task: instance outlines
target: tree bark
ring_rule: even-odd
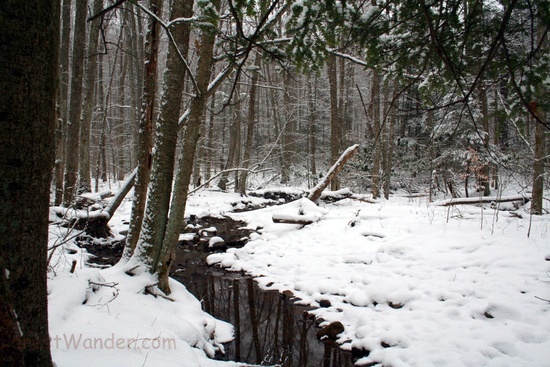
[[[0,94],[0,187],[0,323],[0,353],[3,366],[25,366],[52,367],[48,329],[47,296],[47,268],[46,257],[48,238],[48,210],[55,146],[55,103],[57,84],[59,33],[59,1],[38,0],[30,2],[15,0],[3,0],[0,4]]]

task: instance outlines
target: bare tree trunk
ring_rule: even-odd
[[[543,214],[543,202],[544,180],[544,174],[545,152],[546,152],[545,145],[545,127],[543,124],[535,122],[535,134],[534,138],[535,142],[535,153],[533,165],[533,178],[532,195],[531,212],[532,214],[541,215]],[[542,117],[541,114],[538,115]]]
[[[132,209],[129,230],[123,255],[121,260],[126,261],[131,257],[137,245],[141,230],[146,202],[147,193],[152,165],[152,150],[153,120],[154,106],[157,82],[157,56],[159,26],[155,20],[149,17],[147,27],[144,66],[145,70],[142,89],[142,102],[140,124],[139,128],[138,155],[138,170],[136,176],[134,188],[134,201]],[[152,0],[150,4],[150,9],[152,13],[158,15],[161,10],[161,4],[160,0]]]
[[[147,249],[150,256],[162,246],[168,217],[174,169],[176,146],[178,134],[178,120],[180,109],[180,101],[184,88],[186,75],[184,65],[179,56],[179,51],[185,58],[187,54],[189,45],[190,29],[189,25],[185,24],[173,30],[172,34],[179,50],[170,44],[168,49],[167,62],[164,75],[164,87],[160,103],[161,107],[157,124],[151,179],[147,195],[147,205],[137,246],[143,250]],[[192,16],[192,2],[177,1],[172,4],[171,19],[182,18],[188,18]],[[149,264],[154,268],[154,264]]]
[[[340,113],[338,103],[338,93],[337,70],[337,61],[335,55],[331,54],[329,58],[327,69],[329,83],[330,105],[330,128],[331,126],[330,159],[332,165],[338,160],[340,154],[341,130],[341,124]],[[331,182],[331,190],[338,190],[340,186],[338,178],[335,177]]]
[[[539,121],[535,121],[535,134],[534,141],[535,145],[534,150],[533,177],[531,214],[541,215],[543,214],[544,186],[544,177],[546,149],[545,145],[546,133],[546,127]],[[538,30],[538,39],[542,44],[542,48],[547,51],[549,43],[548,38],[542,39],[546,33],[544,27],[539,23]],[[541,121],[546,122],[546,111],[541,107],[537,107],[536,103],[535,101],[533,114],[538,117]],[[540,89],[537,98],[541,99],[542,92]]]
[[[246,186],[248,174],[246,170],[250,167],[250,163],[254,134],[256,115],[256,96],[258,79],[260,71],[261,54],[256,54],[254,68],[249,95],[249,102],[247,118],[247,130],[243,158],[241,166],[244,170],[240,172],[239,193],[242,195],[246,195]]]
[[[62,0],[62,22],[60,57],[60,73],[57,102],[59,109],[59,113],[56,128],[56,149],[55,172],[55,205],[61,205],[63,198],[64,165],[65,155],[65,143],[68,114],[68,105],[69,69],[70,55],[69,51],[71,27],[71,0]]]
[[[189,118],[184,136],[183,146],[178,156],[178,170],[176,174],[169,217],[161,248],[150,249],[149,256],[153,259],[152,272],[158,272],[159,288],[166,293],[170,293],[168,280],[171,264],[173,260],[173,250],[178,238],[183,223],[188,194],[188,190],[193,167],[193,163],[201,125],[206,108],[207,99],[213,90],[207,91],[214,63],[214,48],[216,35],[207,30],[203,30],[201,37],[197,66],[196,83],[197,91],[191,102]],[[212,0],[213,6],[219,12],[219,0]]]
[[[293,160],[294,121],[293,121],[294,117],[291,108],[291,98],[290,91],[291,77],[288,70],[283,75],[284,90],[283,105],[284,115],[284,126],[282,126],[282,167],[281,184],[287,184],[290,180],[290,170]]]
[[[206,159],[205,168],[205,182],[209,181],[212,175],[212,164],[214,157],[214,131],[215,127],[214,123],[215,117],[214,111],[216,106],[216,94],[214,93],[211,98],[210,105],[210,112],[208,125],[207,134],[205,145],[205,161]]]
[[[86,30],[86,10],[87,0],[76,1],[76,6],[74,26],[72,67],[70,101],[69,108],[68,133],[67,145],[65,162],[66,162],[64,181],[64,186],[63,205],[70,206],[76,192],[78,176],[80,132],[80,122],[82,109],[83,75],[85,50]]]
[[[52,367],[48,328],[47,281],[48,213],[51,178],[54,165],[57,74],[59,69],[58,61],[59,41],[59,1],[39,0],[34,1],[2,0],[0,7],[0,123],[0,239],[0,354],[3,366],[24,367]]]
[[[389,198],[391,182],[391,174],[393,163],[393,158],[394,140],[396,120],[396,110],[393,106],[389,106],[386,118],[388,122],[387,130],[387,134],[385,140],[385,162],[383,172],[384,170],[384,196],[387,201]],[[393,96],[392,100],[396,103],[397,91],[396,82],[393,83]],[[388,84],[388,89],[390,88]],[[388,92],[389,95],[389,89]]]
[[[317,175],[316,162],[316,129],[315,125],[316,121],[315,105],[314,102],[315,98],[314,91],[317,89],[312,87],[311,74],[312,73],[308,74],[307,87],[307,98],[309,117],[308,121],[309,135],[309,149],[310,169],[311,175],[315,181],[315,176]]]
[[[275,148],[278,164],[282,172],[284,169],[285,165],[283,157],[284,145],[283,139],[281,139],[281,122],[279,100],[277,94],[276,89],[270,89],[269,93],[268,93],[271,100],[271,111],[273,119],[274,144],[277,144]],[[273,85],[277,83],[276,76],[273,75],[268,62],[266,65],[266,73],[269,85]],[[283,172],[284,176],[285,172]]]
[[[234,118],[231,119],[229,148],[228,149],[227,160],[224,166],[223,170],[227,170],[236,167],[238,163],[239,159],[237,156],[240,151],[240,140],[241,136],[240,127],[241,123],[240,112],[240,101],[233,106],[233,112]],[[218,183],[218,187],[223,190],[227,190],[227,185],[229,174],[229,172],[223,172]],[[239,84],[236,84],[235,89],[235,94],[237,97],[240,93],[240,89]]]
[[[373,124],[373,152],[372,182],[372,195],[374,199],[380,198],[380,182],[381,150],[380,135],[381,131],[380,112],[380,79],[379,72],[373,69],[371,95],[371,105],[370,107],[371,117]]]
[[[95,82],[97,75],[97,66],[98,60],[97,56],[98,48],[98,41],[100,26],[100,20],[96,19],[91,23],[89,34],[87,58],[86,58],[84,78],[84,92],[82,100],[82,114],[80,134],[79,173],[79,192],[91,192],[91,184],[90,149],[90,130],[92,117],[94,93],[95,89]],[[103,4],[103,0],[94,0],[94,5],[92,13],[96,14],[100,12]]]
[[[489,127],[490,118],[488,110],[487,92],[484,86],[481,89],[479,98],[481,102],[482,122],[483,127],[486,133],[484,140],[485,146],[488,150],[490,139],[490,125]],[[490,185],[490,171],[491,167],[487,161],[483,168],[480,172],[481,177],[478,178],[478,180],[483,186],[483,196],[487,196],[491,194]]]

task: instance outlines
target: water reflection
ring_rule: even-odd
[[[219,359],[237,361],[262,365],[280,365],[286,367],[307,367],[312,366],[335,367],[353,367],[351,354],[329,343],[319,342],[315,336],[317,329],[314,320],[306,315],[307,307],[293,304],[291,300],[276,291],[268,291],[260,289],[252,278],[238,273],[227,273],[216,269],[200,266],[206,254],[196,253],[195,251],[181,250],[176,260],[180,270],[172,276],[181,281],[202,303],[205,311],[220,319],[230,322],[235,328],[235,338],[233,342],[226,344],[226,354],[218,356]]]

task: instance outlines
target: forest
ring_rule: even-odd
[[[50,249],[47,230],[53,213],[70,227],[85,230],[93,237],[108,237],[115,213],[131,195],[123,253],[117,265],[130,277],[154,277],[143,293],[169,298],[174,288],[170,278],[177,247],[192,195],[209,190],[236,193],[245,200],[252,191],[275,188],[281,192],[288,188],[314,189],[344,152],[357,145],[357,150],[330,182],[330,191],[346,190],[371,202],[389,200],[397,192],[410,198],[424,197],[429,204],[441,198],[496,203],[511,190],[530,203],[528,216],[548,216],[550,101],[550,1],[426,0],[415,2],[396,0],[115,0],[4,1],[0,6],[0,59],[2,94],[0,98],[0,144],[2,163],[0,228],[2,277],[0,306],[3,338],[0,347],[9,366],[51,366],[47,311],[47,276],[51,266],[43,260]],[[96,204],[112,196],[104,207]]]

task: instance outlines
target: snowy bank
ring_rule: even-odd
[[[312,312],[326,323],[339,320],[345,327],[338,340],[345,349],[357,348],[367,350],[371,353],[358,361],[358,365],[393,366],[454,366],[459,367],[482,366],[550,366],[550,302],[550,263],[545,259],[550,253],[549,217],[532,217],[531,234],[528,238],[529,216],[519,217],[491,209],[465,206],[446,208],[426,204],[423,198],[407,202],[398,200],[372,205],[347,199],[332,205],[325,205],[326,214],[318,221],[304,227],[290,224],[276,224],[271,221],[273,213],[296,211],[298,202],[231,216],[248,222],[250,227],[263,229],[245,247],[209,256],[209,264],[218,263],[234,271],[245,271],[257,277],[257,281],[266,289],[289,290],[304,303],[319,306],[321,301],[331,305]]]

